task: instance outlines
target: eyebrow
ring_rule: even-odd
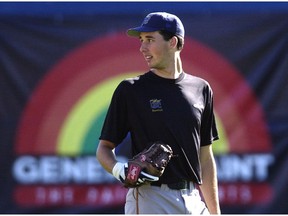
[[[144,36],[141,37],[139,34],[139,39],[142,39],[143,37],[147,39],[155,39],[155,37],[153,36],[148,35]]]

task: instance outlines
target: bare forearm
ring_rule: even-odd
[[[207,156],[202,158],[201,166],[202,170],[202,179],[203,183],[200,187],[202,193],[205,201],[210,213],[213,214],[219,214],[221,213],[219,203],[218,192],[218,188],[217,173],[215,161],[212,153],[210,152]]]
[[[113,168],[117,161],[115,157],[115,155],[113,151],[114,146],[113,144],[106,141],[100,141],[97,149],[96,154],[97,159],[99,162],[107,172],[111,173]]]
[[[218,187],[216,174],[215,169],[212,168],[212,165],[206,165],[210,167],[208,167],[204,168],[203,175],[203,183],[200,187],[206,203],[209,210],[211,214],[220,214],[220,210],[218,198]]]

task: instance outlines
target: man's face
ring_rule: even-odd
[[[139,37],[141,44],[140,51],[143,55],[147,63],[150,68],[159,69],[159,70],[167,68],[169,63],[171,59],[172,54],[171,49],[169,45],[170,43],[169,41],[165,41],[162,35],[157,32],[142,32]]]

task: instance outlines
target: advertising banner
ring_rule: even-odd
[[[288,213],[287,199],[288,161],[288,31],[288,5],[284,4],[287,10],[257,10],[252,13],[243,9],[232,14],[227,4],[221,12],[193,3],[177,3],[174,8],[165,4],[142,3],[146,8],[139,8],[139,4],[104,3],[68,4],[59,4],[58,10],[42,13],[44,7],[58,4],[30,4],[20,13],[10,13],[0,10],[0,157],[1,176],[0,213],[123,213],[123,207],[127,190],[100,166],[95,156],[101,129],[114,89],[123,79],[136,76],[149,70],[139,50],[140,44],[138,39],[127,37],[126,29],[139,25],[146,14],[157,9],[173,13],[179,16],[185,26],[186,34],[184,49],[181,55],[185,72],[206,79],[214,90],[215,110],[220,139],[213,144],[217,166],[219,186],[219,196],[222,213],[253,214]],[[120,161],[129,158],[130,136],[115,150]],[[194,6],[203,10],[188,10]],[[123,9],[119,14],[117,8]]]

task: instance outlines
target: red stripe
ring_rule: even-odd
[[[35,154],[46,153],[50,154],[55,153],[55,146],[59,131],[68,113],[88,89],[107,78],[112,77],[124,72],[135,72],[141,70],[146,71],[147,67],[143,58],[139,52],[139,43],[137,39],[129,38],[125,35],[120,34],[116,34],[111,36],[94,40],[71,52],[52,69],[43,80],[36,89],[24,112],[19,127],[17,138],[16,150],[18,154]],[[266,126],[263,112],[252,91],[247,84],[238,71],[217,53],[199,43],[190,39],[186,39],[185,46],[182,54],[184,70],[208,80],[213,88],[215,96],[215,108],[221,119],[227,133],[231,152],[249,152],[267,151],[271,150],[270,139]]]
[[[137,70],[141,69],[146,70],[145,64],[138,50],[138,40],[129,39],[129,47],[127,44],[127,35],[118,34],[113,36],[100,39],[96,39],[86,44],[82,47],[70,53],[51,70],[35,90],[24,112],[20,123],[16,141],[16,152],[19,154],[38,154],[43,153],[50,154],[55,153],[56,140],[63,122],[75,103],[83,96],[85,92],[98,83],[110,77],[129,71]],[[126,64],[129,62],[133,62],[133,64]]]
[[[18,205],[24,207],[50,207],[55,206],[59,207],[64,206],[84,206],[111,207],[119,206],[124,204],[127,191],[123,186],[118,184],[98,185],[72,185],[66,184],[68,185],[42,186],[16,186],[13,197]]]
[[[221,183],[219,186],[219,199],[221,204],[226,205],[247,205],[262,204],[269,203],[273,198],[273,190],[271,186],[266,183],[225,183]]]
[[[191,72],[195,75],[206,79],[210,84],[214,92],[215,108],[221,119],[228,136],[230,151],[235,153],[256,152],[266,152],[271,150],[271,140],[262,108],[252,90],[246,81],[238,70],[219,54],[196,41],[185,42],[185,46],[183,53],[184,69]]]

